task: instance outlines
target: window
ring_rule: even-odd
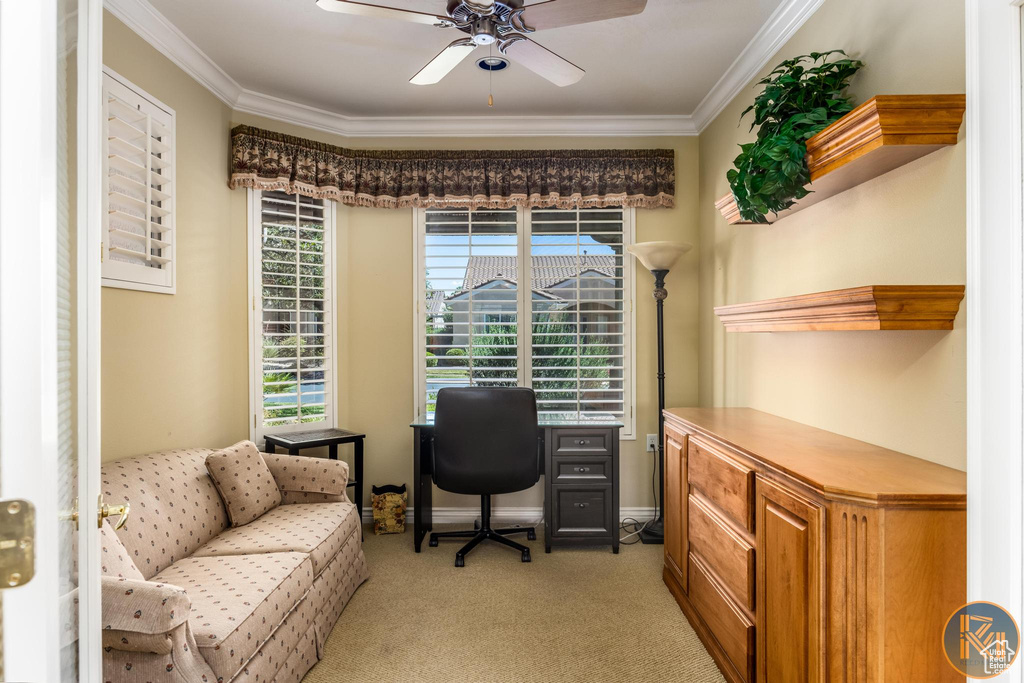
[[[105,68],[103,78],[104,126],[104,231],[102,283],[107,286],[173,294],[175,290],[174,181],[175,159],[175,115],[173,111],[112,71]]]
[[[631,208],[563,210],[418,210],[417,215],[418,282],[423,289],[421,314],[417,328],[417,403],[420,411],[432,411],[439,388],[449,386],[530,386],[537,392],[540,413],[623,420],[625,437],[633,437],[632,261],[623,255],[632,238],[633,212]]]
[[[249,220],[252,310],[250,347],[254,440],[265,434],[335,426],[335,406],[333,285],[334,206],[332,202],[274,191],[250,191]]]

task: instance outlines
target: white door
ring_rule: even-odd
[[[3,625],[0,681],[101,681],[98,528],[96,522],[99,473],[98,367],[100,215],[99,210],[100,101],[99,97],[101,4],[99,0],[0,0],[0,607]],[[72,518],[80,500],[80,524]]]

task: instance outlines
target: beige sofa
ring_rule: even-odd
[[[223,503],[204,465],[209,449],[185,449],[114,461],[102,467],[102,491],[107,502],[130,502],[131,513],[126,526],[114,533],[109,526],[104,530],[103,567],[104,679],[108,681],[221,682],[298,682],[320,657],[327,637],[356,589],[368,577],[357,510],[344,494],[349,472],[344,462],[294,456],[263,454],[283,497],[282,504],[245,526],[231,528]]]

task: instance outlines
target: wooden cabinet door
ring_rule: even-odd
[[[758,683],[824,683],[824,572],[823,509],[820,505],[769,481],[758,478],[756,486],[757,591],[756,632],[756,670]]]
[[[665,429],[664,458],[665,475],[664,508],[664,543],[665,565],[680,583],[683,591],[687,590],[686,576],[687,568],[687,544],[685,538],[685,523],[687,495],[686,476],[686,450],[687,436],[666,424]]]

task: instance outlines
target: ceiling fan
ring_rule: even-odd
[[[403,9],[361,0],[317,0],[317,6],[329,11],[353,15],[394,19],[446,28],[455,28],[469,35],[451,43],[409,80],[415,85],[436,84],[479,46],[495,45],[499,52],[557,85],[563,87],[578,82],[585,74],[584,70],[530,39],[527,35],[536,31],[638,14],[645,9],[648,0],[536,0],[528,4],[523,0],[448,0],[446,15]]]

